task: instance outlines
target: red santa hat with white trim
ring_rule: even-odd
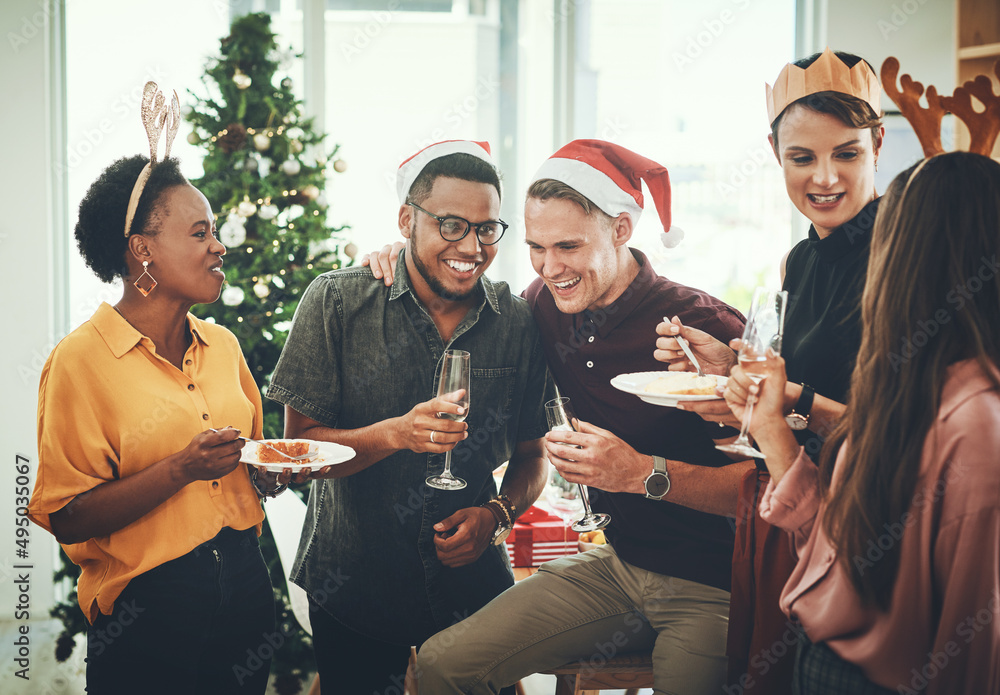
[[[481,159],[496,168],[495,164],[491,157],[490,143],[483,141],[459,140],[450,140],[433,144],[426,147],[402,162],[398,169],[396,186],[400,204],[405,204],[407,196],[415,180],[431,160],[453,154],[462,153],[469,154]]]
[[[667,169],[656,162],[611,142],[591,139],[582,139],[570,142],[555,153],[539,168],[533,180],[554,179],[563,182],[585,196],[610,217],[616,217],[623,212],[628,212],[636,224],[643,210],[642,180],[646,183],[662,223],[661,241],[668,249],[677,246],[684,237],[684,231],[671,225],[671,188]]]

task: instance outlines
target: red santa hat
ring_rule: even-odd
[[[636,224],[643,210],[643,196],[641,182],[645,181],[653,199],[662,224],[661,241],[668,249],[677,246],[683,238],[684,231],[671,225],[671,193],[668,170],[656,162],[611,142],[589,139],[571,141],[555,153],[539,168],[533,180],[554,179],[563,182],[585,196],[609,216],[616,217],[623,212],[628,212]]]
[[[488,142],[464,140],[450,140],[433,144],[426,147],[402,162],[398,169],[397,176],[397,192],[401,205],[405,203],[410,189],[416,179],[428,163],[438,158],[457,153],[465,153],[479,158],[488,163],[495,168],[495,164],[491,157],[490,147]]]

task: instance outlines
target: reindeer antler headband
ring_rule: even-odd
[[[989,157],[1000,131],[1000,95],[994,94],[992,81],[988,75],[980,75],[955,89],[952,96],[940,96],[933,85],[926,88],[927,107],[922,107],[919,101],[924,92],[924,86],[905,73],[900,79],[902,90],[897,89],[896,81],[900,65],[896,57],[890,57],[885,60],[880,70],[885,91],[897,105],[903,115],[911,124],[922,146],[926,158],[944,152],[940,133],[941,121],[945,113],[952,113],[966,123],[971,135],[969,151]],[[984,110],[980,112],[973,107],[972,96],[976,97],[984,106]],[[1000,78],[1000,59],[993,66],[994,73]]]
[[[150,149],[150,160],[141,171],[130,196],[125,221],[124,233],[126,238],[130,235],[130,230],[139,201],[153,167],[158,163],[157,153],[161,134],[165,133],[165,146],[163,160],[169,157],[172,143],[180,125],[179,100],[175,90],[169,105],[155,82],[149,80],[144,87],[141,104],[140,114],[148,138]]]

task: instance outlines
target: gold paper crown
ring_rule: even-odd
[[[774,121],[789,105],[802,98],[819,92],[832,91],[854,96],[869,104],[876,115],[880,114],[881,88],[877,77],[865,61],[861,60],[853,68],[849,68],[827,47],[819,58],[808,67],[804,69],[789,62],[779,74],[773,86],[765,84],[769,124],[773,125]]]
[[[887,93],[913,127],[927,158],[944,152],[940,131],[942,118],[947,113],[952,113],[966,124],[970,132],[969,151],[989,157],[1000,132],[1000,96],[994,94],[992,80],[988,75],[980,75],[955,89],[952,96],[939,96],[934,85],[929,85],[926,90],[927,108],[922,107],[919,101],[925,90],[921,83],[913,80],[909,74],[903,74],[900,80],[903,90],[898,90],[896,85],[900,66],[898,59],[889,56],[882,65],[880,70]],[[972,102],[973,95],[984,105],[984,111],[977,111]],[[994,63],[993,71],[1000,79],[1000,59]]]
[[[179,100],[175,90],[169,105],[155,82],[150,81],[145,84],[141,104],[140,115],[148,138],[150,149],[150,160],[141,171],[131,193],[127,210],[124,230],[125,238],[129,236],[130,230],[139,200],[150,175],[152,168],[157,162],[157,152],[161,135],[165,133],[164,161],[169,157],[172,143],[180,125]]]

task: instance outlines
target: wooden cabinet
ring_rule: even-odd
[[[1000,0],[957,0],[957,18],[958,40],[957,63],[957,83],[960,85],[978,75],[983,74],[991,76],[994,84],[994,91],[1000,94],[1000,82],[993,70],[994,63],[1000,58]],[[960,149],[968,149],[969,133],[961,119],[955,119],[956,127],[956,146]],[[992,158],[1000,160],[1000,139],[993,148]],[[977,108],[982,109],[982,105],[976,102]]]

